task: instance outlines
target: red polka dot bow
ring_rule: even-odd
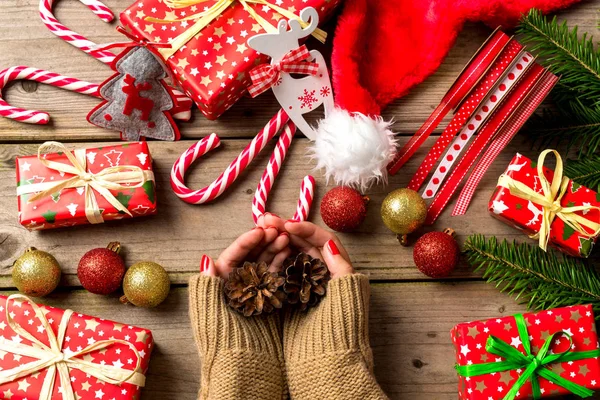
[[[317,63],[304,61],[310,59],[310,53],[305,45],[303,45],[289,52],[278,62],[273,64],[261,64],[250,71],[250,76],[254,84],[247,89],[251,96],[255,97],[268,90],[271,86],[276,85],[280,82],[281,77],[280,73],[284,72],[292,74],[317,75],[319,66]]]

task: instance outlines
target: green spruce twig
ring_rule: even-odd
[[[481,235],[473,235],[468,238],[465,244],[465,251],[468,262],[479,270],[484,269],[483,277],[489,282],[496,284],[500,291],[508,293],[527,305],[529,309],[540,310],[564,306],[580,304],[592,304],[596,313],[600,318],[600,277],[595,270],[582,260],[564,256],[559,259],[552,251],[545,252],[538,247],[526,244],[509,243],[505,240],[499,243],[495,237],[487,239]]]
[[[594,190],[600,191],[600,155],[593,155],[577,160],[568,160],[564,169],[565,176],[567,176],[575,182]]]

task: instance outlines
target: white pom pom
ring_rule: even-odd
[[[389,128],[391,122],[384,121],[381,117],[370,118],[360,113],[351,113],[336,107],[327,117],[319,122],[314,143],[310,150],[311,156],[317,160],[317,169],[324,169],[326,180],[333,178],[336,184],[354,187],[363,192],[373,184],[380,182],[387,182],[387,166],[392,160],[396,151],[396,145],[395,134]]]

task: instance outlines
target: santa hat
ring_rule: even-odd
[[[387,180],[386,167],[395,155],[394,134],[389,130],[390,124],[380,117],[382,109],[394,100],[403,96],[413,87],[435,72],[454,43],[465,21],[481,21],[494,28],[500,25],[505,28],[514,26],[522,14],[535,7],[545,13],[575,3],[580,0],[386,0],[345,0],[343,10],[339,18],[333,42],[332,67],[334,93],[337,107],[331,112],[319,124],[312,152],[317,160],[317,167],[325,169],[326,178],[333,178],[337,183],[357,187],[364,190],[373,183]]]

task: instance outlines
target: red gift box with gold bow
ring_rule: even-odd
[[[61,399],[137,399],[145,382],[145,376],[154,344],[152,333],[148,330],[52,307],[37,305],[24,295],[16,294],[8,297],[0,295],[0,398],[13,400],[24,399],[56,400]]]
[[[16,170],[19,223],[30,230],[40,230],[79,225],[101,223],[105,221],[151,215],[156,213],[155,180],[152,165],[152,159],[146,142],[136,142],[92,148],[69,150],[62,144],[57,142],[46,142],[40,146],[37,155],[16,157]]]
[[[318,11],[320,21],[327,20],[341,0],[201,0],[197,1],[165,0],[140,0],[123,12],[119,18],[125,28],[137,36],[153,43],[170,43],[173,47],[158,49],[184,92],[194,100],[203,114],[209,119],[216,119],[243,95],[250,84],[249,71],[259,64],[266,63],[268,59],[247,46],[246,40],[259,33],[276,32],[279,19],[296,18],[301,10],[307,7],[313,7]],[[319,31],[317,35],[322,38],[323,33]]]
[[[563,175],[562,159],[556,150],[545,150],[535,162],[519,153],[513,158],[503,175],[499,178],[498,185],[490,199],[488,208],[492,216],[509,224],[538,240],[540,246],[544,249],[548,245],[570,255],[578,257],[588,257],[600,232],[600,194],[573,181]],[[553,152],[558,160],[554,171],[544,166],[545,157]]]

